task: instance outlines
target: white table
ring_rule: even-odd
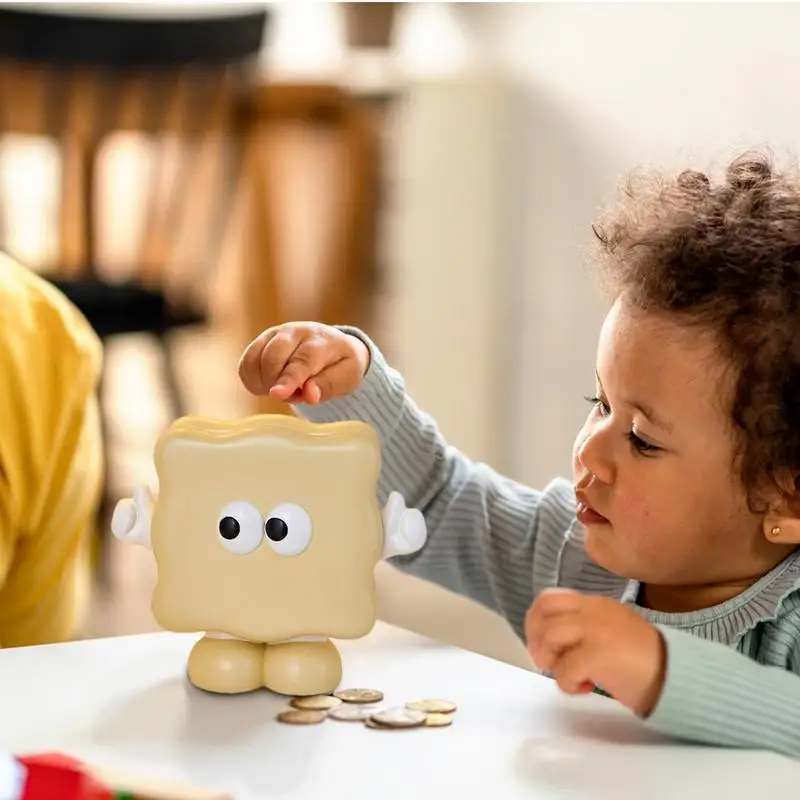
[[[187,655],[196,636],[164,633],[0,651],[0,746],[20,752],[59,749],[110,769],[226,789],[237,800],[280,798],[311,800],[481,797],[502,800],[560,798],[607,798],[611,800],[675,800],[782,796],[800,786],[800,763],[773,754],[676,745],[649,734],[613,702],[597,696],[564,698],[549,679],[381,624],[364,640],[341,643],[345,667],[344,685],[381,688],[392,705],[418,697],[445,697],[460,705],[452,728],[393,731],[370,730],[357,723],[326,722],[316,726],[286,726],[273,719],[286,700],[266,692],[229,698],[205,694],[188,685],[184,676]]]

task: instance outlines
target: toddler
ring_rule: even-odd
[[[599,266],[611,303],[600,334],[588,416],[574,443],[572,481],[557,478],[540,491],[518,484],[447,445],[433,420],[406,395],[403,381],[364,332],[297,321],[268,329],[248,346],[240,362],[240,377],[249,391],[291,402],[303,416],[315,421],[362,419],[378,430],[383,444],[382,503],[393,489],[425,514],[429,541],[419,553],[393,559],[399,568],[476,600],[503,615],[527,645],[535,665],[571,694],[600,690],[618,700],[655,730],[696,742],[771,749],[800,758],[800,178],[775,172],[766,156],[746,154],[733,161],[719,184],[698,171],[629,182],[620,204],[595,225]]]

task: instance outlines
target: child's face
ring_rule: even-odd
[[[731,388],[730,371],[726,371],[709,335],[630,308],[618,300],[604,322],[598,346],[596,395],[598,399],[577,438],[573,456],[573,474],[578,497],[608,521],[600,522],[584,516],[587,552],[593,560],[614,573],[652,585],[684,587],[749,582],[768,571],[782,556],[777,547],[764,540],[761,517],[748,510],[745,492],[734,470],[734,440],[726,406]]]

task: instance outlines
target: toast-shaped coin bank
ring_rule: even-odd
[[[376,620],[375,566],[381,558],[414,553],[423,547],[427,536],[424,518],[395,491],[382,509],[377,498],[382,455],[378,436],[367,423],[348,421],[321,424],[286,415],[261,415],[230,422],[189,416],[176,421],[157,441],[154,460],[160,488],[156,499],[144,488],[116,504],[111,526],[116,538],[152,548],[158,574],[151,605],[156,620],[167,631],[204,633],[189,652],[188,677],[195,686],[211,692],[233,694],[265,687],[280,694],[297,696],[329,693],[336,689],[342,677],[341,655],[331,639],[352,639],[368,635]]]

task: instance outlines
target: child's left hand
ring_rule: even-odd
[[[598,686],[635,713],[642,716],[650,715],[658,700],[664,683],[666,660],[666,650],[660,632],[633,610],[610,598],[584,595],[570,590],[554,589],[543,592],[530,607],[526,616],[525,629],[528,648],[537,667],[553,676],[560,688],[568,694],[587,694]]]

